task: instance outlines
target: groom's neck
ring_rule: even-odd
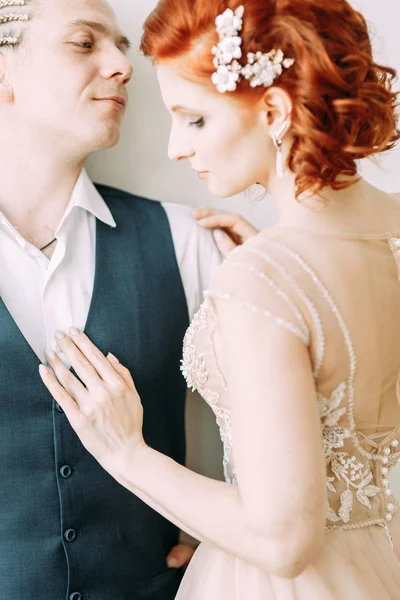
[[[34,150],[8,151],[3,147],[0,151],[0,210],[13,226],[17,228],[25,239],[39,239],[46,236],[46,232],[56,230],[61,220],[72,194],[75,184],[84,165],[84,159],[80,157],[75,159],[60,156],[60,152],[42,153]]]

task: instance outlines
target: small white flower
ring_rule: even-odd
[[[283,68],[284,67],[286,69],[290,68],[295,62],[295,60],[290,58],[287,58],[282,61]]]
[[[222,66],[212,75],[212,82],[216,85],[218,92],[222,93],[235,91],[237,86],[237,82],[239,78],[239,74],[235,72],[230,71],[227,66]]]
[[[244,13],[244,9],[243,6],[237,9],[235,13],[230,9],[228,9],[223,13],[217,17],[215,22],[218,34],[222,37],[236,36],[241,31],[243,26],[243,22],[242,18]]]
[[[253,75],[253,71],[252,66],[251,64],[247,64],[246,66],[241,69],[241,75],[247,80],[249,80]]]
[[[235,16],[240,19],[243,19],[244,13],[245,10],[243,5],[241,5],[236,9],[235,14]]]
[[[237,73],[239,77],[242,70],[242,67],[240,63],[236,60],[233,60],[230,66],[230,70],[234,73]]]
[[[281,49],[278,50],[273,52],[273,58],[272,56],[273,62],[273,63],[277,64],[281,64],[282,60],[284,59],[284,55]]]
[[[219,50],[221,54],[221,62],[226,65],[231,63],[233,59],[241,59],[242,55],[241,47],[242,41],[240,37],[227,37],[222,40],[218,46]]]

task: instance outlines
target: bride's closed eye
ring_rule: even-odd
[[[193,127],[199,129],[203,128],[205,125],[205,119],[202,117],[201,117],[197,120],[189,123],[189,127]]]

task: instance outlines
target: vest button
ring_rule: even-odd
[[[58,412],[62,413],[64,412],[60,405],[57,403],[55,403],[55,407]]]
[[[83,597],[82,596],[79,592],[74,592],[69,595],[69,600],[82,600]]]
[[[73,542],[76,538],[77,536],[77,532],[73,529],[69,528],[71,529],[67,529],[64,533],[64,539],[69,542]]]
[[[71,466],[67,465],[63,465],[60,469],[59,471],[62,478],[67,479],[72,476],[73,470]]]

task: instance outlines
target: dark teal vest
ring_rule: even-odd
[[[0,299],[0,600],[173,600],[178,584],[178,573],[166,568],[165,557],[178,538],[177,529],[112,479],[85,450],[66,419],[43,386],[38,375],[39,362]],[[97,221],[96,273],[93,295],[85,331],[102,352],[112,351],[131,371],[144,406],[144,438],[149,445],[183,463],[185,454],[184,425],[185,384],[179,369],[183,336],[188,325],[188,311],[167,217],[161,205],[105,186],[97,186],[118,224],[115,230]]]

